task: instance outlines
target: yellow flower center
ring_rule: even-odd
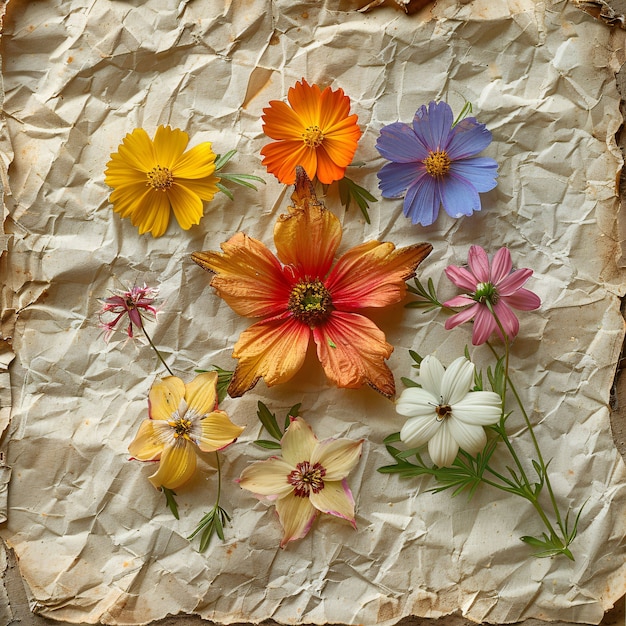
[[[182,437],[186,439],[190,439],[189,434],[191,430],[192,426],[192,422],[190,420],[183,418],[179,418],[178,420],[167,422],[175,430],[173,435],[175,439]]]
[[[174,178],[171,172],[168,168],[162,167],[157,165],[157,166],[147,173],[148,182],[145,184],[155,190],[167,191],[172,185],[174,181]]]
[[[318,463],[312,466],[308,460],[297,464],[296,468],[287,476],[287,482],[294,486],[294,495],[298,497],[309,497],[311,490],[314,494],[320,492],[324,487],[323,477],[325,476],[326,470]]]
[[[441,177],[450,171],[451,161],[448,155],[445,151],[438,151],[436,152],[430,152],[428,157],[424,161],[427,173],[434,177]]]
[[[452,409],[451,409],[450,405],[438,405],[435,410],[437,415],[437,421],[441,422],[452,413]]]
[[[327,320],[332,308],[332,302],[330,293],[319,279],[311,280],[304,279],[298,282],[294,287],[291,292],[288,303],[288,309],[296,319],[312,327],[316,326]]]
[[[324,140],[324,136],[319,126],[315,125],[306,128],[305,132],[302,133],[302,137],[303,141],[306,146],[311,148],[315,148],[322,144]]]

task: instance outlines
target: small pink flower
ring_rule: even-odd
[[[471,246],[468,255],[469,269],[452,265],[446,268],[445,272],[448,278],[458,287],[471,293],[459,295],[444,303],[448,307],[468,307],[446,319],[445,328],[449,330],[474,318],[474,325],[472,339],[472,345],[480,345],[486,342],[495,330],[502,339],[502,334],[496,321],[496,316],[509,339],[514,339],[519,330],[519,321],[511,309],[524,310],[533,310],[538,308],[542,302],[536,294],[522,287],[533,273],[531,269],[520,269],[512,271],[511,255],[507,248],[501,248],[494,256],[490,267],[488,256],[481,246]]]
[[[128,315],[128,326],[126,330],[129,338],[133,338],[133,325],[139,328],[143,327],[142,317],[147,314],[156,315],[156,309],[152,306],[158,293],[158,289],[147,287],[145,283],[142,287],[135,286],[126,291],[115,290],[112,296],[102,300],[103,306],[99,314],[101,327],[105,329],[105,340],[108,341],[120,321],[124,316]],[[103,321],[102,316],[108,314],[116,315],[113,319],[107,322]]]

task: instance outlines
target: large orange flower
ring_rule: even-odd
[[[298,168],[292,206],[288,215],[280,216],[273,231],[278,258],[262,243],[240,232],[221,246],[224,253],[210,251],[193,253],[192,259],[205,269],[215,273],[210,283],[235,312],[245,316],[264,318],[243,332],[234,348],[233,356],[239,360],[228,389],[232,397],[240,396],[253,387],[262,376],[268,386],[288,381],[303,364],[311,335],[317,347],[317,354],[328,378],[339,387],[354,388],[367,384],[388,397],[395,395],[394,377],[384,361],[393,351],[384,334],[372,321],[356,312],[363,308],[385,306],[399,302],[405,296],[407,279],[415,275],[416,266],[433,250],[430,244],[422,243],[396,250],[392,243],[370,241],[348,250],[330,269],[342,235],[340,221],[317,200],[311,182],[302,169]]]
[[[354,156],[361,133],[357,123],[357,114],[350,115],[350,101],[341,88],[333,91],[328,87],[321,91],[317,85],[310,85],[303,79],[288,91],[288,99],[290,106],[281,101],[270,101],[268,108],[263,109],[263,129],[266,135],[276,141],[263,147],[260,153],[264,156],[263,165],[284,184],[294,184],[296,166],[302,166],[311,180],[316,176],[321,183],[329,184],[344,177],[346,167],[350,164]]]

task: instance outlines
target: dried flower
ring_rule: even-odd
[[[152,141],[144,129],[138,128],[127,134],[117,152],[112,154],[105,173],[105,183],[114,189],[110,197],[113,208],[123,218],[129,217],[133,225],[139,227],[139,235],[150,231],[154,237],[159,237],[166,232],[172,210],[181,228],[185,230],[198,223],[203,215],[203,201],[210,201],[218,191],[219,178],[215,176],[215,155],[209,142],[204,142],[185,152],[189,139],[188,134],[179,129],[173,129],[168,126],[159,126]]]
[[[498,324],[499,320],[506,335],[511,339],[515,338],[519,330],[519,322],[512,309],[523,310],[535,310],[542,304],[537,295],[522,287],[533,273],[531,269],[520,269],[512,271],[511,255],[507,248],[502,248],[494,255],[491,267],[485,250],[479,246],[471,246],[468,255],[469,269],[452,265],[446,268],[445,272],[448,278],[458,287],[469,291],[469,294],[456,296],[443,304],[449,307],[468,307],[446,319],[445,328],[451,329],[474,318],[472,341],[473,345],[480,345],[486,342],[495,330],[502,339],[502,333]]]
[[[405,280],[413,276],[418,265],[432,250],[432,245],[424,243],[396,250],[393,244],[370,241],[349,250],[331,268],[342,234],[339,220],[317,200],[311,182],[299,167],[290,214],[279,218],[273,232],[278,258],[259,241],[239,232],[222,246],[223,253],[210,251],[194,253],[192,259],[206,270],[216,273],[211,282],[218,294],[240,315],[264,318],[243,332],[234,348],[233,357],[240,359],[227,391],[232,397],[239,396],[252,388],[262,376],[268,386],[287,381],[298,371],[304,360],[311,336],[317,346],[317,354],[329,379],[340,387],[356,388],[366,383],[386,396],[394,396],[395,388],[392,373],[384,362],[393,351],[384,334],[371,320],[356,312],[363,308],[387,306],[399,302],[406,293]]]
[[[306,536],[319,512],[333,515],[347,520],[356,528],[353,497],[345,479],[360,458],[363,440],[357,441],[346,439],[329,439],[319,442],[309,425],[300,417],[291,418],[290,424],[281,440],[282,457],[272,457],[264,461],[256,462],[244,469],[239,480],[241,487],[274,502],[284,533],[280,546],[283,547],[289,542]]]
[[[143,287],[134,286],[129,290],[113,290],[114,295],[102,300],[103,306],[99,314],[100,318],[100,326],[105,329],[105,340],[109,340],[121,319],[128,315],[128,324],[126,331],[129,338],[133,338],[133,325],[142,330],[143,326],[143,316],[156,316],[156,309],[152,306],[158,293],[158,289],[149,287],[144,283]],[[102,315],[114,314],[114,318],[108,322],[103,321]]]
[[[449,104],[431,102],[428,107],[422,106],[416,113],[412,125],[396,122],[382,128],[376,146],[381,155],[392,162],[385,165],[378,174],[382,196],[388,198],[397,198],[406,193],[404,200],[404,213],[413,223],[428,226],[436,221],[441,204],[451,217],[456,218],[481,210],[479,192],[487,192],[496,186],[497,164],[492,158],[474,156],[490,145],[492,138],[491,133],[473,117],[464,119],[455,125]]]
[[[321,183],[329,184],[344,177],[346,167],[350,164],[354,156],[361,133],[357,123],[357,114],[350,115],[350,101],[342,89],[332,90],[328,87],[321,91],[317,84],[310,85],[303,79],[288,91],[288,99],[290,106],[281,101],[271,101],[269,107],[264,109],[263,128],[266,135],[276,141],[263,147],[260,153],[264,156],[263,165],[284,184],[294,184],[296,176],[296,166],[302,166],[311,180],[316,176]]]
[[[177,489],[192,477],[196,468],[196,451],[211,452],[220,450],[233,443],[244,429],[232,423],[225,412],[218,409],[216,388],[218,373],[213,371],[198,375],[194,380],[186,384],[178,377],[168,376],[154,383],[149,394],[149,419],[143,421],[135,438],[129,446],[129,451],[133,458],[142,461],[159,461],[158,470],[148,479],[157,488]]]

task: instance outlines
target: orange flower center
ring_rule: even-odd
[[[326,472],[324,468],[318,463],[312,466],[307,460],[298,464],[295,469],[288,475],[287,479],[288,483],[294,486],[294,495],[298,497],[309,497],[311,490],[314,494],[320,492],[324,487],[324,483],[323,478]]]
[[[189,419],[182,418],[177,419],[179,420],[167,422],[175,430],[173,435],[176,439],[180,437],[184,438],[189,439],[189,433],[192,427],[192,423]]]
[[[441,422],[452,413],[452,408],[448,405],[438,405],[435,410],[437,415],[437,421]]]
[[[300,280],[294,287],[291,292],[288,303],[288,310],[292,313],[295,318],[311,327],[317,326],[327,320],[332,308],[332,302],[330,293],[319,279],[312,280]]]
[[[451,161],[448,155],[445,151],[439,151],[435,152],[430,152],[428,157],[424,161],[427,173],[434,177],[440,177],[446,174],[450,169]]]
[[[319,126],[316,125],[305,128],[307,129],[301,134],[304,144],[308,147],[315,148],[322,144],[324,140],[324,136]]]
[[[157,165],[157,166],[147,173],[148,182],[145,184],[155,190],[167,191],[172,185],[174,181],[174,178],[171,172],[168,168],[162,167]]]

